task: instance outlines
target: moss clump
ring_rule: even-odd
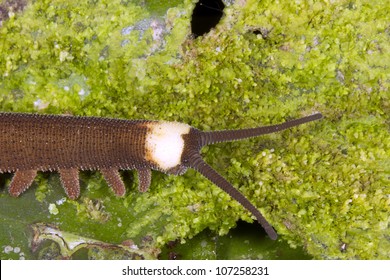
[[[206,35],[195,40],[189,36],[191,14],[194,4],[188,0],[155,13],[140,1],[35,1],[20,14],[13,14],[0,29],[0,105],[3,110],[122,117],[173,120],[184,122],[204,130],[246,127],[275,123],[319,111],[326,115],[324,120],[281,133],[243,142],[211,146],[204,150],[206,160],[219,171],[258,206],[290,246],[303,246],[314,258],[339,259],[390,259],[389,224],[390,143],[389,130],[389,29],[386,12],[390,7],[388,1],[373,4],[368,1],[342,1],[337,3],[304,1],[276,4],[271,1],[238,1],[225,9],[225,16],[219,25]],[[137,194],[132,174],[124,173],[129,192],[125,199],[118,199],[106,188],[86,187],[106,183],[94,176],[85,179],[81,201],[57,205],[59,214],[52,218],[65,230],[116,244],[125,239],[139,240],[150,234],[159,246],[175,238],[189,239],[207,227],[224,235],[240,219],[251,221],[249,214],[225,194],[192,170],[183,176],[175,177],[154,173],[151,189],[147,194]],[[76,213],[85,197],[100,200],[108,217],[103,230],[98,220],[88,220]],[[52,203],[64,196],[58,186],[46,198],[43,203]]]

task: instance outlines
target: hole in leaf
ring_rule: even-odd
[[[223,10],[225,6],[221,0],[199,0],[195,7],[193,11],[191,23],[191,31],[195,37],[201,36],[207,33],[218,24],[223,15]]]

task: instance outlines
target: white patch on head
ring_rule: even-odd
[[[156,164],[161,170],[166,171],[180,164],[181,162],[181,158],[184,147],[184,140],[181,136],[190,132],[190,125],[174,122],[157,122],[148,124],[149,130],[146,136],[145,142],[146,154],[147,159]]]

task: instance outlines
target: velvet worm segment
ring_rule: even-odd
[[[224,178],[202,159],[200,151],[203,146],[221,142],[235,141],[258,136],[283,130],[322,118],[322,114],[318,113],[276,125],[245,129],[204,132],[185,124],[174,122],[138,120],[127,120],[91,117],[81,117],[16,113],[0,113],[0,173],[9,172],[15,173],[9,187],[9,193],[13,196],[18,196],[31,185],[38,171],[58,171],[62,184],[68,197],[72,199],[77,199],[80,193],[79,176],[79,170],[99,170],[117,197],[125,195],[125,186],[118,170],[138,170],[139,191],[143,192],[147,191],[150,185],[152,175],[151,170],[156,170],[170,174],[178,175],[182,174],[189,168],[196,170],[213,183],[227,193],[251,213],[263,227],[271,239],[277,239],[277,233],[253,204]]]

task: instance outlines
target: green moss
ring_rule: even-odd
[[[284,239],[292,246],[303,246],[313,258],[339,259],[388,259],[390,250],[389,233],[389,177],[390,171],[389,102],[389,29],[386,12],[390,7],[388,2],[342,1],[337,3],[305,1],[276,4],[272,1],[240,1],[227,7],[221,24],[205,36],[194,39],[189,36],[191,15],[194,4],[189,0],[178,2],[170,7],[142,1],[56,1],[35,1],[21,14],[14,15],[0,27],[0,108],[5,111],[19,111],[121,117],[131,119],[159,119],[182,121],[204,130],[246,127],[275,123],[319,111],[326,115],[324,120],[280,133],[238,143],[216,145],[203,149],[205,159],[246,195],[263,213]],[[249,214],[228,196],[192,170],[179,177],[154,173],[150,192],[138,194],[133,173],[123,173],[129,191],[125,198],[116,198],[99,175],[82,176],[82,197],[75,202],[56,205],[59,213],[46,222],[56,222],[63,230],[112,243],[133,238],[136,242],[151,235],[157,247],[179,237],[184,242],[206,228],[225,235],[239,219],[251,221]],[[48,205],[59,200],[64,194],[60,186],[50,181],[50,193],[45,197],[38,191],[40,200]],[[93,203],[86,202],[87,197],[104,205],[104,211]]]

